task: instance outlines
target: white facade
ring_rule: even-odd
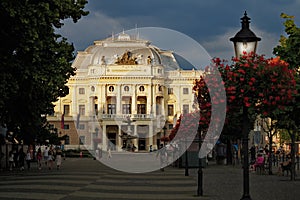
[[[105,150],[107,149],[109,142],[113,143],[112,150],[121,151],[126,141],[120,136],[128,134],[138,138],[128,141],[136,146],[138,151],[148,151],[151,144],[153,149],[157,148],[164,133],[162,127],[166,126],[165,136],[171,128],[172,129],[174,121],[184,112],[189,112],[193,111],[194,101],[194,95],[192,90],[194,80],[200,77],[201,71],[193,70],[182,70],[176,60],[172,52],[168,51],[163,51],[156,47],[151,45],[149,41],[133,39],[128,35],[123,33],[116,38],[110,38],[100,41],[96,41],[83,52],[79,52],[72,66],[76,69],[76,75],[70,78],[67,84],[69,88],[69,94],[55,103],[55,115],[48,117],[48,121],[56,127],[62,135],[66,134],[70,136],[70,146],[75,147],[81,144],[78,137],[81,138],[81,143],[86,145],[86,148],[93,149],[100,147]],[[65,129],[60,129],[61,114],[64,113],[64,121]],[[129,116],[132,121],[130,125],[125,121]]]

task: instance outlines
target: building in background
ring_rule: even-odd
[[[179,65],[173,52],[159,49],[148,41],[138,39],[122,32],[118,36],[95,42],[84,51],[78,53],[72,65],[76,70],[76,75],[70,78],[67,84],[69,88],[69,94],[55,102],[54,115],[47,118],[53,127],[58,129],[60,136],[69,135],[64,148],[74,148],[83,147],[91,149],[101,148],[105,150],[110,146],[115,151],[122,151],[122,147],[129,144],[136,147],[136,151],[149,151],[150,147],[157,149],[163,136],[168,134],[174,123],[181,113],[186,113],[194,111],[194,95],[192,89],[194,80],[199,78],[202,71],[196,70],[183,70]],[[127,140],[125,135],[130,135],[133,139]]]

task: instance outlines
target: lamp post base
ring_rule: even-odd
[[[198,185],[197,192],[197,196],[203,196],[203,173],[202,168],[203,167],[199,166],[198,173]]]
[[[240,199],[243,200],[252,200],[250,196],[251,195],[242,195],[244,196]]]

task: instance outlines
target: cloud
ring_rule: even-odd
[[[300,0],[282,1],[284,0],[276,1],[271,0],[261,1],[257,0],[247,1],[234,0],[230,3],[219,0],[212,1],[174,0],[172,2],[156,0],[151,1],[145,0],[132,0],[128,1],[120,0],[90,0],[85,10],[91,11],[89,15],[81,19],[75,24],[69,20],[65,22],[65,26],[58,32],[67,37],[69,41],[74,43],[76,50],[84,50],[96,40],[101,40],[111,36],[112,33],[118,33],[124,30],[133,29],[136,25],[139,27],[161,27],[179,31],[191,37],[203,45],[212,56],[225,57],[231,58],[233,54],[233,46],[229,39],[234,36],[240,27],[240,18],[243,14],[246,9],[251,20],[251,26],[256,33],[262,40],[259,44],[257,51],[270,55],[280,36],[280,34],[284,34],[283,20],[279,17],[281,12],[296,16],[295,20],[296,24],[300,20],[299,9]],[[254,30],[255,25],[258,31]]]
[[[118,32],[122,29],[122,25],[119,20],[109,17],[100,12],[94,12],[86,17],[84,17],[75,24],[70,20],[66,20],[64,27],[56,32],[60,33],[63,36],[67,38],[70,42],[74,43],[75,49],[81,51],[88,47],[88,44],[92,45],[93,41],[105,38],[110,37],[113,32]]]

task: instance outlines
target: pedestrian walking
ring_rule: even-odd
[[[30,170],[31,156],[30,151],[28,148],[26,155],[26,157],[27,169]]]
[[[49,156],[49,150],[47,146],[46,146],[43,153],[45,164],[46,168],[47,167]]]
[[[42,152],[40,146],[37,152],[36,158],[37,158],[38,169],[41,170],[42,166]]]
[[[54,158],[55,154],[54,156],[54,151],[52,147],[53,146],[51,146],[48,152],[48,168],[50,171],[53,167],[53,161],[55,157]]]
[[[112,156],[111,152],[111,148],[109,144],[108,149],[108,158],[111,158]]]
[[[24,153],[23,148],[20,148],[18,155],[18,159],[20,170],[24,171],[22,170],[24,170],[24,166],[25,158],[26,154]]]
[[[14,159],[14,167],[19,167],[19,163],[18,158],[19,158],[18,153],[19,155],[18,149],[14,150],[13,149]]]
[[[62,156],[62,152],[60,148],[57,148],[56,153],[56,160],[55,158],[56,162],[57,170],[59,170],[61,165],[62,159],[61,154]]]
[[[11,172],[14,166],[14,155],[12,149],[9,153],[9,169]]]

